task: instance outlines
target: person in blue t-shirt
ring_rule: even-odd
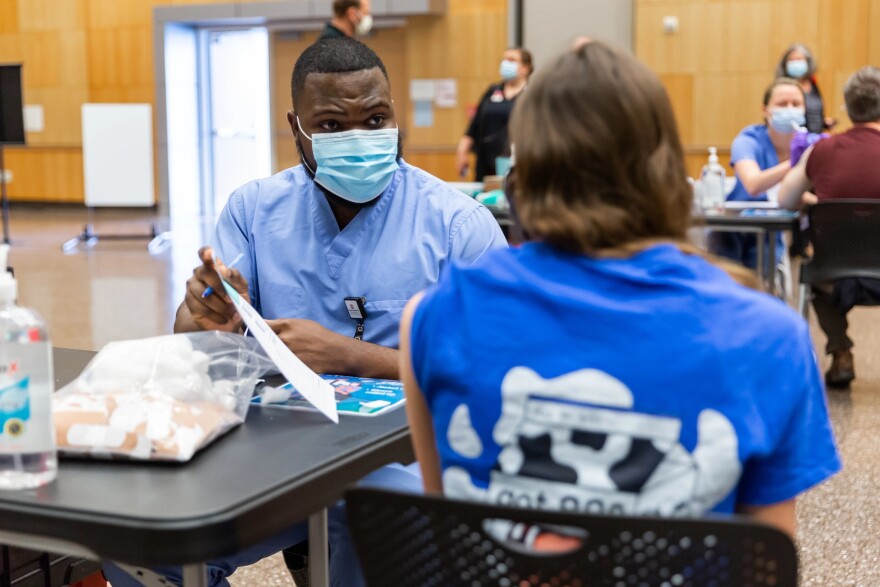
[[[408,304],[401,328],[401,367],[415,449],[426,491],[499,504],[576,512],[676,516],[740,512],[795,535],[795,497],[841,469],[807,323],[780,301],[736,282],[751,274],[725,261],[710,262],[685,242],[692,197],[672,108],[660,80],[632,56],[595,41],[567,53],[542,72],[516,109],[510,127],[515,148],[515,215],[533,241],[514,249],[490,252],[471,266],[454,264],[437,285]],[[536,547],[553,534],[545,533],[528,542]]]
[[[762,110],[765,123],[746,126],[734,140],[731,147],[731,164],[737,177],[735,187],[727,197],[727,201],[768,201],[768,193],[774,199],[780,183],[790,168],[790,145],[796,129],[804,126],[805,119],[804,94],[796,79],[778,78],[765,91]],[[712,252],[739,262],[753,269],[757,267],[757,240],[754,234],[724,232],[712,233],[709,246]],[[777,260],[781,260],[784,250],[780,236],[777,246]]]

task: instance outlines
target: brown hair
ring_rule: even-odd
[[[753,271],[703,252],[686,241],[686,231],[690,227],[693,192],[687,178],[683,152],[669,98],[658,78],[635,58],[600,42],[590,42],[566,53],[542,71],[516,104],[510,125],[517,160],[512,170],[515,186],[511,195],[518,222],[528,235],[565,251],[603,256],[628,256],[659,242],[674,242],[684,253],[705,257],[742,285],[754,288],[759,284]]]
[[[766,89],[763,98],[763,105],[767,106],[775,89],[780,86],[788,85],[796,87],[801,93],[803,96],[803,89],[797,80],[789,77],[777,77]]]
[[[361,9],[361,0],[334,0],[333,5],[333,10],[336,17],[343,17],[348,9],[353,7],[359,10]]]
[[[689,225],[693,194],[687,179],[683,153],[670,102],[659,79],[633,57],[597,41],[566,53],[540,72],[516,105],[510,125],[516,156],[516,209],[525,232],[558,248],[575,253],[594,253],[641,240],[660,239],[684,240]]]
[[[791,53],[797,51],[803,54],[808,65],[808,69],[805,77],[812,78],[816,73],[818,66],[815,58],[809,48],[801,43],[794,43],[787,48],[782,55],[777,65],[775,73],[777,78],[786,77],[788,76],[786,65]]]
[[[519,53],[522,64],[528,67],[529,72],[527,77],[530,77],[534,71],[533,58],[531,52],[523,48],[519,47],[510,47],[506,50],[511,51],[516,51]]]

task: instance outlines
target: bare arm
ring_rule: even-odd
[[[406,393],[406,409],[416,458],[420,466],[426,493],[443,494],[442,477],[439,456],[437,450],[432,419],[423,394],[418,385],[412,368],[410,346],[410,333],[413,314],[423,295],[418,293],[407,305],[403,314],[400,333],[400,373]]]
[[[806,173],[806,162],[813,147],[810,147],[803,155],[798,163],[785,177],[782,183],[778,197],[779,204],[783,207],[792,210],[798,210],[804,207],[804,205],[810,203],[810,199],[806,197],[808,192],[812,189],[812,184]]]
[[[791,168],[790,162],[787,160],[777,165],[766,170],[761,170],[757,162],[749,159],[745,159],[737,162],[734,166],[734,170],[737,177],[751,196],[755,197],[779,183]]]
[[[398,379],[398,350],[356,339],[330,330],[311,320],[299,319],[277,319],[266,322],[288,347],[313,370],[319,373],[342,374],[373,378]]]
[[[786,501],[775,504],[764,506],[756,506],[742,505],[738,508],[739,512],[744,514],[758,521],[775,527],[789,535],[793,540],[796,536],[796,515],[795,500],[791,499]]]
[[[456,153],[456,170],[460,178],[463,177],[467,174],[467,168],[469,160],[469,155],[473,146],[473,138],[467,135],[461,136]]]

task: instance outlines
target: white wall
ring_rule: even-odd
[[[634,24],[633,0],[523,0],[523,46],[533,52],[537,69],[570,46],[574,38],[580,35],[585,35],[608,42],[633,52]]]

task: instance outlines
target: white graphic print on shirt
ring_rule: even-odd
[[[515,367],[508,372],[502,383],[502,413],[493,430],[493,438],[501,450],[487,488],[475,486],[465,468],[450,466],[443,473],[444,491],[449,496],[531,508],[596,513],[689,516],[700,515],[710,510],[733,490],[741,473],[736,432],[728,419],[717,411],[706,409],[698,417],[698,444],[691,454],[679,442],[681,423],[678,419],[634,412],[632,393],[621,381],[603,372],[587,368],[547,380],[526,367]],[[455,410],[446,435],[452,449],[465,458],[478,458],[484,449],[471,423],[467,406],[462,404]]]

